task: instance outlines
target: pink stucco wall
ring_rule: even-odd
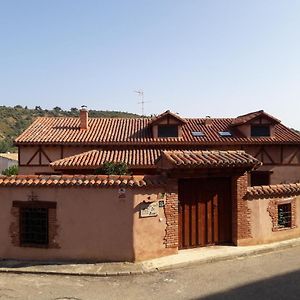
[[[277,198],[271,199],[259,199],[247,200],[248,207],[251,212],[251,232],[252,238],[243,240],[238,244],[243,245],[251,245],[269,243],[288,239],[300,237],[300,196],[292,196],[294,197],[278,198],[280,200],[285,201],[283,200],[295,199],[296,203],[296,208],[295,221],[296,227],[291,229],[285,229],[277,231],[273,231],[272,219],[269,213],[268,208],[271,200],[279,200]]]
[[[141,203],[144,201],[157,201],[159,190],[157,190],[152,194],[143,193],[135,195],[134,200],[134,210],[133,227],[134,229],[133,240],[135,255],[136,260],[144,260],[148,259],[177,253],[178,248],[166,248],[164,243],[164,239],[166,232],[166,218],[164,208],[160,207],[158,210],[158,216],[152,217],[141,218],[139,212]]]
[[[159,209],[159,217],[139,218],[139,204],[150,199],[157,200],[157,194],[164,191],[158,188],[148,189],[135,189],[127,188],[125,198],[119,198],[119,188],[37,188],[13,187],[0,189],[1,202],[0,217],[1,222],[0,231],[0,258],[13,259],[56,260],[111,261],[128,261],[139,260],[156,257],[170,253],[174,253],[174,249],[166,249],[164,243],[166,224],[163,207]],[[11,239],[10,226],[14,220],[11,212],[13,200],[25,201],[32,192],[38,197],[39,201],[52,201],[57,202],[57,218],[58,232],[56,241],[60,247],[59,249],[49,249],[14,246]]]

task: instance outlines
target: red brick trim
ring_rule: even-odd
[[[166,217],[166,228],[165,232],[166,232],[164,239],[164,243],[166,248],[177,248],[178,246],[178,194],[176,193],[167,193],[166,196],[166,202],[164,208],[165,215]]]
[[[12,244],[17,247],[22,247],[20,240],[20,207],[31,206],[37,207],[39,202],[41,205],[41,207],[48,207],[48,223],[49,221],[48,228],[49,232],[48,233],[49,242],[47,246],[32,245],[32,247],[40,248],[60,248],[59,244],[57,243],[56,238],[58,234],[58,227],[56,213],[56,203],[54,202],[48,203],[50,202],[34,201],[14,201],[13,205],[11,209],[11,213],[13,221],[12,222],[9,229]],[[27,247],[31,247],[30,245],[23,245]]]
[[[270,200],[269,203],[267,210],[271,218],[272,222],[272,230],[273,232],[285,230],[289,230],[297,227],[296,222],[296,200],[295,198],[291,198],[289,199],[278,199]],[[288,204],[290,203],[291,205],[291,227],[282,227],[278,226],[278,205],[284,204]]]
[[[20,247],[20,230],[19,226],[20,214],[20,209],[17,207],[12,207],[11,210],[11,215],[13,219],[12,223],[10,224],[9,233],[10,231],[11,241],[14,246]]]
[[[247,192],[248,181],[248,177],[247,173],[242,174],[244,175],[238,176],[234,176],[232,179],[232,196],[233,204],[232,202],[233,207],[232,214],[232,229],[233,235],[232,237],[234,244],[238,245],[238,240],[250,238],[252,237],[251,230],[251,210],[249,209],[247,200],[245,200],[245,196]]]

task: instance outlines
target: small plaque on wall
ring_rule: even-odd
[[[158,215],[158,202],[153,202],[149,203],[141,203],[140,216],[141,218],[150,217],[154,217]]]

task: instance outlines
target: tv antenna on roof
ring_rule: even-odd
[[[134,90],[135,93],[137,93],[140,100],[140,101],[137,103],[141,105],[142,115],[143,117],[144,115],[144,107],[145,103],[147,103],[150,101],[145,101],[144,98],[144,91],[141,89],[137,90]]]

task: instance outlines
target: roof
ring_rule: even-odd
[[[156,163],[161,154],[161,149],[130,149],[128,150],[92,150],[68,157],[55,161],[50,164],[55,169],[94,169],[100,166],[106,162],[122,162],[126,163],[130,167],[148,167],[155,166]]]
[[[286,197],[296,195],[300,195],[300,183],[294,183],[292,184],[284,184],[272,185],[260,186],[248,187],[246,197],[249,198],[261,198],[282,197]]]
[[[134,187],[157,186],[164,185],[166,181],[165,177],[153,175],[141,176],[113,175],[48,175],[50,176],[42,175],[18,175],[16,176],[0,176],[0,187],[67,187],[65,186],[72,187]]]
[[[274,123],[280,123],[281,121],[266,113],[262,110],[258,110],[260,111],[253,112],[243,115],[239,116],[232,121],[232,125],[236,126],[240,125],[245,124],[252,120],[260,117],[264,117],[270,120]]]
[[[249,167],[257,167],[262,164],[260,161],[243,151],[163,151],[162,159],[164,159],[174,166],[179,168],[186,167],[214,168],[235,167],[233,168],[242,167],[240,168]]]
[[[178,122],[183,124],[186,123],[186,120],[182,118],[178,115],[173,113],[168,110],[167,111],[153,118],[149,123],[149,125],[151,125],[155,124],[160,121],[166,118],[172,118],[177,120]]]
[[[55,145],[83,145],[91,145],[95,146],[110,145],[135,145],[137,143],[145,145],[188,145],[241,144],[270,144],[295,143],[300,144],[300,135],[280,123],[276,123],[274,129],[275,133],[274,137],[245,137],[240,133],[234,130],[232,136],[228,137],[221,136],[218,132],[225,131],[232,131],[232,124],[235,119],[231,118],[211,118],[209,126],[205,125],[205,118],[195,118],[185,119],[186,123],[182,125],[182,137],[164,138],[153,138],[151,126],[152,118],[139,118],[135,119],[125,118],[89,118],[89,130],[80,130],[80,122],[79,118],[56,117],[57,118],[42,117],[37,119],[14,141],[18,145],[38,144]],[[193,136],[192,132],[199,132],[203,132],[204,136],[197,137]]]
[[[10,160],[17,161],[18,161],[18,153],[0,153],[0,157],[2,157]]]

